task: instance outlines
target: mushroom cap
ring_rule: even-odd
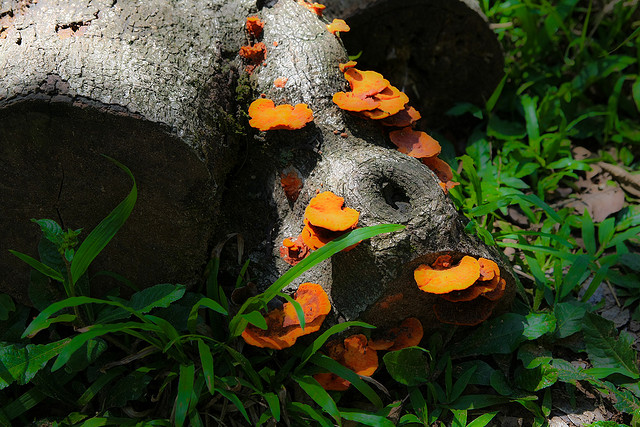
[[[279,77],[274,80],[274,87],[280,88],[284,88],[288,80],[287,78],[283,77]]]
[[[389,133],[389,136],[392,142],[397,146],[399,151],[412,157],[420,158],[436,156],[440,153],[441,148],[438,142],[427,134],[425,132],[413,130],[410,126]]]
[[[289,130],[300,129],[313,120],[313,113],[306,104],[297,104],[295,107],[287,104],[280,105],[276,107],[272,100],[264,98],[259,98],[250,105],[248,112],[251,118],[249,125],[262,131],[271,130],[284,129]]]
[[[294,202],[297,200],[299,194],[303,186],[303,182],[301,177],[299,173],[296,169],[292,167],[288,167],[281,172],[280,177],[280,184],[284,191],[286,196],[289,201]]]
[[[418,345],[423,337],[424,331],[421,322],[416,318],[411,317],[404,320],[397,328],[394,328],[389,332],[395,336],[394,345],[388,349],[390,351],[394,351],[409,347]]]
[[[258,16],[251,16],[246,19],[246,28],[249,34],[253,36],[254,38],[258,38],[262,33],[264,27],[264,23],[260,20]]]
[[[350,28],[343,19],[333,19],[332,23],[326,25],[328,31],[332,33],[332,34],[336,34],[336,32],[347,32],[351,29]]]
[[[338,105],[341,109],[349,111],[358,112],[375,109],[379,106],[381,102],[371,97],[363,97],[351,92],[338,92],[333,95],[333,102]]]
[[[309,204],[305,210],[305,219],[312,225],[316,227],[321,227],[327,230],[334,231],[344,231],[353,228],[357,225],[359,218],[359,212],[351,208],[343,208],[344,202],[344,198],[340,197],[329,191],[325,191],[312,198]]]
[[[368,341],[365,335],[361,334],[357,334],[346,338],[344,341],[344,345],[345,351],[342,357],[345,366],[354,371],[357,375],[370,376],[378,369],[378,359],[376,351],[368,347]]]
[[[345,391],[350,387],[350,382],[340,377],[333,373],[330,372],[326,373],[319,373],[312,376],[325,390],[330,391]]]
[[[297,265],[301,261],[309,254],[309,247],[305,245],[300,236],[294,241],[289,238],[285,238],[281,247],[280,248],[280,254],[284,261],[293,266]]]
[[[357,62],[351,60],[345,63],[339,63],[339,70],[344,73],[347,69],[355,67],[357,64]]]
[[[310,283],[307,282],[300,285],[295,294],[294,298],[302,307],[306,324],[310,324],[316,319],[321,316],[326,316],[331,310],[331,305],[327,295],[323,288],[318,284]],[[288,302],[283,305],[284,316],[283,327],[287,327],[293,325],[301,325],[294,306]],[[307,332],[306,326],[304,331]]]
[[[361,96],[372,96],[382,91],[390,85],[389,81],[385,79],[381,74],[374,71],[361,71],[355,68],[349,68],[344,73],[345,79],[349,82],[352,92]]]
[[[442,294],[457,290],[465,289],[473,285],[480,276],[480,266],[478,260],[469,256],[464,256],[460,261],[458,265],[446,269],[438,270],[424,264],[419,266],[414,272],[414,277],[419,288],[425,292],[437,294]]]
[[[453,179],[453,175],[452,170],[449,164],[436,156],[421,158],[422,163],[424,164],[435,173],[439,180],[445,183]]]
[[[483,258],[481,256],[478,260],[480,267],[480,276],[479,280],[484,281],[492,280],[496,276],[500,277],[500,270],[498,265],[493,261],[489,259]]]
[[[263,348],[270,348],[278,350],[292,346],[300,335],[302,331],[295,328],[289,328],[286,330],[282,328],[282,323],[284,319],[284,313],[282,309],[273,309],[265,317],[267,324],[267,329],[263,330],[251,324],[247,325],[241,336],[242,336],[246,343],[252,345]]]
[[[380,123],[385,126],[400,127],[405,127],[410,126],[421,118],[420,113],[414,108],[410,106],[406,106],[404,109],[395,114],[380,120]]]
[[[240,56],[255,63],[261,63],[265,59],[266,55],[266,47],[264,43],[260,42],[255,44],[252,46],[241,46],[239,53]]]

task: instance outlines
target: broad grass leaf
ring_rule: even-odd
[[[490,118],[487,125],[487,135],[503,140],[516,139],[523,139],[526,135],[526,128],[519,122],[500,119],[497,115],[493,114]]]
[[[355,422],[359,425],[379,427],[394,427],[395,425],[392,421],[385,417],[365,412],[361,410],[344,410],[344,409],[340,411],[340,414],[343,419]]]
[[[383,357],[384,363],[386,369],[393,379],[401,384],[409,386],[416,386],[428,381],[430,372],[429,365],[429,359],[428,354],[424,349],[417,347],[410,347],[395,351],[387,352]]]
[[[632,86],[632,94],[634,102],[639,113],[640,113],[640,75],[635,77],[637,78],[636,79]]]
[[[306,375],[307,376],[295,377],[293,378],[302,389],[325,411],[334,418],[334,419],[339,426],[341,425],[341,418],[340,413],[335,402],[328,393],[313,377]]]
[[[618,256],[618,261],[623,265],[636,272],[640,271],[640,253],[626,253]]]
[[[192,309],[190,311],[187,322],[187,327],[189,331],[194,332],[196,327],[197,323],[198,312],[201,307],[205,307],[224,315],[228,314],[227,310],[224,309],[224,307],[214,300],[206,297],[202,297],[197,303],[193,305]]]
[[[11,312],[12,312],[17,308],[12,298],[8,294],[0,293],[0,321],[4,321],[8,319]]]
[[[574,290],[578,288],[584,281],[588,277],[589,273],[587,272],[591,258],[589,255],[583,254],[577,257],[573,262],[568,272],[564,275],[559,289],[556,289],[556,302],[560,302]]]
[[[498,317],[489,320],[483,323],[480,327],[473,331],[466,337],[453,346],[452,350],[452,354],[461,357],[496,354],[508,354],[513,352],[521,342],[526,341],[525,330],[527,323],[526,317],[515,313],[507,313]]]
[[[153,378],[149,375],[147,375],[148,369],[139,369],[117,381],[113,386],[109,388],[105,405],[107,407],[116,407],[120,408],[126,406],[129,401],[138,400],[145,394],[147,386]]]
[[[528,369],[532,369],[543,364],[549,364],[552,359],[552,355],[551,351],[540,345],[533,343],[525,343],[518,348],[518,353],[517,355],[518,359],[522,361],[525,368]]]
[[[637,363],[637,355],[633,347],[633,339],[630,334],[623,332],[618,335],[614,323],[595,314],[591,313],[586,313],[583,323],[583,335],[589,359],[595,368],[619,368],[623,369],[626,375],[637,380],[639,374]]]
[[[85,370],[91,364],[96,361],[99,356],[107,350],[108,346],[104,340],[100,339],[93,339],[86,342],[79,350],[75,352],[66,364],[67,368],[72,372],[79,372]]]
[[[293,306],[295,311],[302,330],[304,331],[305,325],[306,327],[306,322],[305,318],[304,311],[300,303],[287,294],[281,292],[281,293],[277,294],[283,298]]]
[[[498,411],[494,411],[494,412],[487,413],[480,416],[475,419],[466,425],[466,427],[483,427],[487,426],[492,419],[497,415]]]
[[[219,388],[216,388],[216,391],[233,403],[240,412],[247,422],[252,426],[252,423],[241,400],[236,394],[231,391]]]
[[[582,236],[583,242],[586,250],[590,255],[594,255],[597,249],[596,244],[595,231],[595,227],[591,217],[589,213],[588,209],[585,209],[582,216],[582,222],[581,226]]]
[[[197,341],[200,359],[202,367],[203,375],[205,379],[205,382],[210,393],[213,395],[214,391],[215,380],[214,369],[213,356],[210,348],[202,339],[198,339]]]
[[[9,252],[23,261],[41,273],[59,282],[64,282],[64,278],[61,273],[46,265],[41,262],[30,256],[13,250],[9,250]]]
[[[331,372],[348,381],[356,388],[373,404],[378,408],[382,408],[384,406],[380,398],[371,387],[362,380],[358,374],[327,356],[320,354],[316,354],[309,360],[314,364],[330,372]]]
[[[82,407],[88,404],[91,400],[97,396],[100,391],[108,384],[121,375],[125,370],[125,368],[121,366],[110,369],[104,374],[100,374],[97,378],[83,393],[78,399],[76,403],[78,407]]]
[[[161,284],[156,285],[133,294],[128,305],[134,310],[140,313],[147,313],[155,308],[167,308],[171,303],[180,299],[186,293],[186,289],[185,285]]]
[[[192,363],[188,365],[180,365],[180,368],[177,394],[175,402],[175,425],[181,427],[185,421],[189,410],[190,402],[193,391],[195,372],[195,367]]]
[[[27,384],[45,365],[70,343],[70,339],[66,339],[44,345],[38,345],[30,344],[25,346],[17,344],[13,345],[4,345],[0,346],[0,390],[5,388],[15,382],[21,385]]]
[[[270,392],[263,395],[269,407],[271,414],[276,421],[280,421],[281,410],[280,409],[280,401],[278,397],[275,393]]]
[[[298,402],[290,402],[288,407],[290,411],[291,410],[308,416],[319,423],[323,427],[333,427],[334,424],[322,415],[322,413],[314,408],[306,404]]]
[[[84,274],[95,257],[100,253],[126,221],[132,211],[137,199],[137,187],[135,179],[129,169],[114,159],[104,156],[121,169],[130,177],[133,183],[132,189],[126,198],[105,218],[98,224],[84,240],[76,252],[71,265],[71,282],[74,283]]]

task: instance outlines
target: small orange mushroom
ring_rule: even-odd
[[[415,131],[410,127],[406,127],[399,130],[390,132],[389,136],[392,142],[397,146],[399,151],[412,157],[420,158],[436,156],[440,153],[441,147],[437,141],[424,132],[419,131]]]
[[[500,277],[500,271],[498,265],[494,261],[484,258],[480,257],[478,260],[480,267],[480,276],[479,280],[484,281],[492,280],[496,276]]]
[[[435,173],[439,180],[445,183],[453,179],[453,175],[452,170],[449,164],[436,156],[426,157],[421,159],[422,163],[424,164]]]
[[[329,191],[325,191],[312,198],[309,204],[305,210],[305,217],[311,225],[333,231],[343,231],[351,229],[357,225],[359,218],[359,212],[355,209],[343,207],[344,203],[344,198],[340,197]]]
[[[338,92],[333,95],[333,102],[338,105],[341,109],[356,112],[366,112],[366,110],[373,110],[380,106],[381,101],[375,99],[370,97],[362,97],[352,92]]]
[[[332,23],[326,25],[328,31],[335,35],[338,32],[347,32],[351,29],[350,28],[343,19],[333,19]]]
[[[301,190],[303,186],[302,178],[299,172],[296,168],[290,166],[286,168],[281,172],[280,177],[280,184],[284,191],[287,198],[290,202],[295,202],[297,199]]]
[[[248,33],[255,38],[259,38],[263,31],[264,24],[257,16],[247,17],[246,24],[246,28]]]
[[[344,73],[347,69],[355,67],[357,64],[357,62],[355,61],[349,61],[345,63],[339,63],[339,67],[340,71]]]
[[[312,3],[310,3],[304,0],[298,0],[297,3],[305,7],[320,17],[322,17],[324,9],[326,8],[326,6],[322,4],[316,2]]]
[[[266,56],[266,46],[261,42],[255,44],[252,46],[242,46],[239,52],[240,56],[254,64],[258,64],[263,62]]]
[[[284,88],[288,80],[288,79],[283,77],[279,77],[274,80],[274,87],[280,88]]]
[[[447,183],[443,182],[438,183],[445,193],[446,194],[453,188],[458,185],[460,185],[460,183],[458,182],[450,181],[445,182]]]
[[[306,104],[297,104],[295,107],[287,104],[276,106],[272,100],[263,98],[253,101],[249,108],[248,112],[251,118],[249,125],[262,131],[270,130],[283,129],[289,130],[300,129],[313,120],[313,113]]]
[[[464,256],[460,261],[458,265],[446,269],[436,270],[427,265],[420,265],[414,272],[414,277],[420,289],[425,292],[437,294],[442,294],[457,290],[465,289],[473,285],[480,276],[480,267],[478,262],[475,258],[468,256]]]
[[[326,316],[331,310],[331,306],[327,294],[319,284],[309,283],[303,283],[298,288],[295,294],[294,298],[302,307],[304,313],[305,323],[310,324],[321,316]],[[293,325],[301,325],[294,307],[290,302],[284,303],[283,310],[285,315],[283,324],[284,328]]]
[[[241,334],[247,344],[263,348],[282,349],[292,346],[299,337],[318,331],[330,309],[328,297],[322,288],[315,284],[307,283],[301,285],[294,299],[300,303],[303,309],[306,324],[304,331],[300,326],[296,311],[291,303],[285,303],[282,308],[272,310],[264,317],[268,328],[264,331],[250,323]]]
[[[301,237],[297,237],[299,238],[294,241],[289,238],[285,238],[281,247],[280,248],[280,254],[284,261],[293,266],[297,265],[301,261],[309,254],[309,248],[303,241]]]
[[[410,126],[421,118],[420,113],[412,107],[406,106],[405,108],[397,113],[385,118],[381,119],[380,123],[385,126],[401,127],[405,127]]]
[[[338,340],[332,340],[325,345],[327,355],[353,371],[359,375],[366,376],[370,376],[378,369],[378,359],[376,350],[369,347],[367,338],[362,334],[357,334],[346,338],[341,342]],[[331,390],[344,391],[349,387],[350,383],[334,374],[330,373],[315,374],[314,377],[326,390]]]

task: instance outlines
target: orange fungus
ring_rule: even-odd
[[[434,139],[424,132],[419,131],[415,131],[410,127],[406,127],[399,130],[390,132],[389,136],[392,142],[398,147],[399,151],[412,157],[422,158],[435,156],[439,154],[441,150],[439,143]]]
[[[335,34],[338,32],[347,32],[351,29],[350,28],[346,23],[344,20],[338,19],[333,19],[332,23],[331,23],[326,26],[329,32],[333,33],[331,34]]]
[[[359,212],[355,209],[343,207],[344,203],[344,198],[340,197],[329,191],[325,191],[312,198],[305,211],[305,217],[311,225],[333,231],[344,231],[355,227],[359,219]]]
[[[289,130],[300,129],[313,120],[313,116],[312,112],[306,104],[297,104],[295,107],[287,104],[276,106],[272,100],[260,98],[254,101],[250,106],[248,112],[251,118],[249,125],[262,131],[271,130],[284,129]]]
[[[262,33],[264,26],[264,24],[257,16],[247,17],[246,24],[246,28],[248,33],[255,38],[259,38]]]
[[[464,256],[458,265],[445,269],[437,270],[427,265],[420,265],[414,272],[414,277],[419,288],[425,292],[437,294],[441,294],[457,290],[465,289],[473,285],[480,276],[480,266],[478,262],[475,258],[468,256]]]

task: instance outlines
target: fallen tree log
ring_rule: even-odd
[[[496,259],[504,270],[509,295],[513,295],[514,279],[495,251],[465,233],[457,212],[426,165],[393,149],[379,125],[348,115],[333,104],[332,94],[347,87],[337,64],[348,59],[339,38],[328,32],[324,22],[294,1],[271,2],[258,11],[252,1],[188,2],[175,6],[154,2],[124,4],[108,1],[67,2],[40,0],[13,11],[0,46],[0,121],[0,176],[7,215],[0,225],[12,233],[0,246],[33,254],[38,231],[27,219],[47,217],[60,220],[66,227],[91,229],[126,194],[129,184],[124,176],[99,157],[105,153],[130,167],[138,181],[141,197],[129,221],[97,261],[95,268],[113,270],[144,286],[162,282],[198,283],[210,248],[230,231],[243,234],[257,285],[264,288],[289,267],[279,257],[280,241],[300,232],[304,207],[317,191],[331,190],[362,213],[360,225],[399,223],[408,226],[403,232],[376,237],[345,254],[339,254],[300,279],[319,283],[328,290],[336,313],[344,319],[364,318],[380,325],[413,314],[428,322],[434,318],[423,308],[434,303],[433,297],[417,293],[411,272],[418,264],[431,262],[439,252]],[[259,135],[242,122],[250,88],[279,103],[307,103],[314,112],[314,122],[300,131],[272,131]],[[267,51],[266,61],[254,68],[248,83],[239,78],[247,75],[236,54],[245,41],[244,20],[257,12],[265,24],[263,38]],[[3,255],[2,266],[7,271],[0,288],[26,300],[26,266]],[[286,167],[296,167],[305,181],[298,199],[292,204],[280,186],[279,175]],[[409,303],[389,317],[376,316],[375,303],[401,292]],[[275,78],[287,78],[284,88],[274,86]]]

